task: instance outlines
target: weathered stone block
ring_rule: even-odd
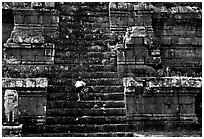
[[[44,7],[48,9],[53,9],[55,7],[55,3],[53,2],[45,2],[45,3]]]
[[[136,105],[137,111],[136,110],[137,113],[135,114],[141,114],[145,113],[146,109],[145,107],[144,98],[142,98],[141,94],[140,97],[137,98],[137,107]]]
[[[37,78],[36,81],[36,87],[44,87],[42,88],[47,87],[48,87],[48,80],[44,78]]]
[[[179,97],[179,104],[194,104],[195,102],[195,100],[193,96],[190,96],[186,95],[188,96],[183,96]]]
[[[178,38],[178,43],[181,44],[179,45],[190,44],[191,38]]]
[[[180,107],[179,110],[180,108],[180,113],[183,114],[189,113],[187,114],[191,115],[189,114],[195,114],[195,108],[193,104],[188,105],[190,104],[188,104],[184,105],[186,104],[178,106]]]
[[[118,86],[115,85],[113,86],[96,86],[95,88],[96,92],[106,93],[119,92],[123,92],[123,86],[121,85],[116,85]]]
[[[37,87],[46,88],[48,86],[47,79],[45,78],[3,78],[3,86],[4,88],[19,87],[17,88],[21,87],[30,88],[30,87],[32,88]]]
[[[23,87],[23,81],[20,79],[16,79],[16,86],[19,87]]]
[[[88,125],[85,124],[81,125],[64,125],[60,126],[54,125],[47,126],[46,131],[47,132],[62,132],[71,131],[69,132],[83,133],[98,132],[115,131],[126,131],[127,127],[126,129],[126,124],[119,124],[115,125],[111,124],[97,125]]]
[[[9,79],[10,78],[6,78],[2,80],[2,86],[6,88],[15,87],[15,80]]]
[[[162,104],[163,102],[163,96],[156,96],[158,97],[154,97],[154,104]]]
[[[50,91],[48,91],[48,96],[46,97],[50,100],[58,100],[56,99],[61,100],[67,100],[67,97],[64,97],[68,94],[64,93],[60,93],[56,91],[54,91],[58,93],[54,93]]]
[[[202,38],[200,36],[198,39],[198,44],[201,45],[202,45]]]
[[[47,107],[50,108],[94,108],[94,107],[96,104],[100,107],[98,108],[102,108],[104,106],[106,108],[124,108],[124,102],[120,101],[122,102],[114,101],[107,101],[109,102],[103,101],[95,101],[97,102],[91,101],[84,101],[80,102],[72,101],[66,102],[68,101],[49,101]]]
[[[171,104],[169,105],[174,104],[178,104],[178,99],[176,97],[170,96],[164,96],[163,99],[163,103],[166,104]]]
[[[150,96],[146,96],[148,97],[145,97],[144,102],[145,104],[148,103],[152,104],[153,106],[154,102],[154,98]]]
[[[29,15],[25,15],[24,18],[24,22],[22,23],[26,24],[30,24],[31,22],[31,16]]]
[[[93,124],[103,124],[118,123],[125,123],[126,118],[123,116],[113,117],[111,116],[107,118],[108,117],[102,117],[104,116],[98,117],[94,117],[89,116],[85,117],[56,117],[58,118],[52,117],[48,117],[47,122],[50,124],[57,124],[55,123],[68,124],[70,123],[75,124],[84,124],[88,123]]]
[[[3,125],[2,128],[2,137],[22,137],[22,130],[23,124],[19,124],[21,125],[6,126]]]
[[[153,113],[153,114],[164,113],[164,104],[162,103],[155,103],[157,104],[153,104],[153,110],[154,108]]]
[[[164,37],[164,35],[161,39],[161,43],[164,44],[171,44],[171,38],[169,37]]]
[[[142,104],[144,105],[144,111],[141,113],[150,114],[155,113],[154,110],[154,105],[153,105],[150,103],[146,103]]]
[[[191,38],[191,44],[194,45],[199,45],[199,40],[196,36],[196,38]]]
[[[15,23],[18,24],[23,24],[24,20],[23,16],[21,15],[16,15],[14,18]]]
[[[38,24],[42,21],[40,21],[41,18],[42,17],[37,14],[33,15],[31,15],[31,24]]]
[[[31,7],[35,9],[36,8],[42,8],[43,5],[42,2],[32,2],[31,5]]]
[[[33,79],[27,79],[26,82],[26,87],[30,87],[34,88],[36,85],[35,80]]]
[[[131,39],[133,39],[133,44],[135,45],[139,45],[144,44],[144,39],[142,38],[135,37]]]

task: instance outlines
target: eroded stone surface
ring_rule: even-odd
[[[37,88],[39,87],[44,88],[48,87],[48,82],[47,78],[2,78],[2,87],[5,88],[14,88],[18,87],[29,88]]]

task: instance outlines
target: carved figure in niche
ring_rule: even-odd
[[[11,124],[11,123],[15,123],[16,122],[15,120],[17,119],[17,115],[18,99],[18,94],[16,90],[7,90],[5,91],[4,100],[5,115],[6,117],[6,123]]]

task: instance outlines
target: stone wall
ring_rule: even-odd
[[[148,63],[150,65],[155,63],[158,64],[157,60],[153,60],[153,58],[151,54],[150,56],[151,51],[157,50],[157,46],[154,45],[154,39],[155,41],[152,25],[152,19],[153,9],[152,5],[148,5],[143,3],[133,4],[131,3],[113,2],[111,3],[110,4],[110,17],[111,29],[110,27],[111,32],[110,36],[115,37],[116,39],[115,46],[117,49],[117,56],[118,72],[120,72],[120,76],[127,76],[129,72],[130,73],[133,73],[141,76],[145,76],[145,72],[141,71],[146,69],[142,68],[144,67],[140,68],[142,64],[143,65],[147,66]]]
[[[128,121],[134,130],[138,130],[145,129],[147,130],[152,128],[154,129],[166,131],[167,130],[172,131],[180,129],[178,128],[185,129],[189,129],[193,130],[199,127],[200,118],[202,119],[199,114],[200,107],[195,107],[203,102],[196,100],[197,96],[201,93],[201,81],[192,78],[191,80],[195,80],[194,85],[190,86],[186,86],[184,82],[185,82],[186,78],[167,78],[163,77],[165,78],[155,79],[149,78],[144,80],[140,78],[132,79],[134,78],[124,78],[124,92],[126,104],[126,116],[128,117]],[[197,87],[197,81],[200,82]],[[187,82],[191,82],[189,80]]]
[[[46,78],[2,78],[2,93],[6,90],[12,89],[17,91],[19,99],[18,98],[17,117],[18,117],[16,121],[15,122],[23,123],[25,128],[28,124],[32,124],[31,125],[36,123],[41,124],[45,123],[46,119],[46,112],[47,100],[46,93],[47,95],[47,90],[48,82]],[[4,122],[5,124],[5,116],[4,114],[5,110],[3,106],[2,111],[3,124]],[[3,93],[2,98],[3,100],[4,98],[4,93]]]
[[[111,2],[97,8],[97,3],[56,3],[53,7],[48,4],[47,9],[55,7],[60,14],[60,19],[58,19],[58,13],[52,10],[43,11],[28,10],[29,4],[27,2],[27,10],[24,10],[22,16],[15,16],[15,27],[8,42],[4,46],[6,55],[5,56],[4,62],[9,64],[9,62],[14,63],[9,70],[2,70],[8,72],[2,75],[7,77],[9,71],[11,76],[15,77],[36,76],[53,76],[48,74],[53,70],[57,70],[57,65],[65,66],[70,65],[69,67],[62,67],[70,71],[81,68],[85,70],[96,70],[100,68],[99,64],[102,64],[104,70],[116,71],[115,67],[117,64],[118,72],[124,76],[128,73],[140,72],[136,76],[145,76],[145,70],[152,67],[157,70],[165,66],[170,66],[170,70],[175,71],[181,71],[183,75],[187,72],[192,75],[195,72],[200,73],[201,69],[201,26],[201,14],[198,9],[179,4],[182,6],[176,6],[172,3],[168,5],[162,4],[158,6],[157,3],[135,3]],[[42,35],[44,40],[43,43],[53,43],[57,46],[48,45],[42,45],[38,43],[31,42],[35,45],[26,45],[30,39],[34,41],[36,30],[42,30],[40,37]],[[34,37],[22,40],[16,37],[23,30],[30,30],[30,32],[24,32],[24,36],[29,35]],[[26,5],[14,3],[15,10],[14,15],[20,14],[19,9]],[[5,29],[11,29],[13,25],[5,24]],[[11,50],[10,44],[13,38],[15,44]],[[34,25],[46,24],[41,29]],[[21,28],[23,24],[27,24],[29,29]],[[52,13],[52,20],[45,14]],[[55,68],[49,65],[49,62],[56,64]],[[34,9],[44,5],[33,5]],[[55,26],[60,21],[59,30]],[[8,69],[10,67],[6,64],[2,66]],[[84,52],[80,53],[75,53],[79,50],[83,50]],[[152,66],[150,67],[142,67],[139,65]],[[24,48],[35,48],[32,50]],[[92,51],[87,54],[85,51]],[[126,36],[132,32],[131,36]],[[19,42],[24,44],[19,46]],[[23,50],[29,51],[27,54]],[[45,50],[39,49],[44,47]],[[44,18],[41,18],[42,13]]]
[[[50,81],[52,72],[51,71],[52,67],[54,63],[55,47],[55,41],[58,36],[58,14],[56,10],[51,6],[44,5],[44,8],[41,6],[32,5],[28,3],[13,3],[12,15],[9,15],[14,17],[13,24],[14,25],[11,29],[10,36],[3,45],[3,77],[5,77],[3,81],[3,96],[6,89],[12,89],[16,90],[19,95],[19,115],[18,122],[23,123],[23,132],[39,130],[41,130],[46,121],[47,92],[48,82]],[[46,81],[46,87],[42,87],[43,82],[39,81],[44,77]],[[8,20],[3,23],[7,24]]]
[[[177,4],[170,3],[165,5],[164,3],[159,4],[153,3],[133,3],[111,2],[110,5],[110,27],[111,32],[110,36],[117,41],[112,41],[113,46],[117,47],[118,53],[117,51],[118,70],[122,76],[127,76],[136,74],[136,76],[150,76],[147,65],[153,67],[156,71],[165,67],[169,66],[171,71],[177,72],[181,72],[183,75],[187,73],[191,77],[195,72],[199,74],[201,73],[201,47],[202,43],[201,38],[201,11],[199,11],[199,8],[191,7],[183,3]],[[145,65],[145,68],[144,68],[140,65]]]
[[[163,64],[169,65],[171,69],[177,71],[175,70],[180,71],[183,73],[187,73],[192,74],[193,70],[195,72],[201,72],[201,61],[202,57],[201,50],[202,41],[201,32],[201,22],[202,17],[201,12],[197,11],[197,10],[187,6],[184,6],[180,5],[182,6],[171,7],[171,9],[167,9],[166,7],[161,11],[156,11],[153,17],[154,29],[154,31],[158,39],[158,41],[160,46],[162,61]]]

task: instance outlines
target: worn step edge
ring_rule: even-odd
[[[124,90],[124,89],[123,85],[97,85],[93,86],[94,88],[94,93],[102,93],[107,92],[105,93],[112,92],[123,92]],[[59,84],[57,85],[49,85],[48,88],[48,94],[49,92],[52,93],[50,92],[56,93],[62,91],[71,91],[74,87],[75,86],[70,86],[63,84],[64,85]]]
[[[66,125],[67,124],[87,124],[87,123],[91,125],[92,124],[99,124],[97,125],[104,124],[113,124],[126,123],[127,121],[127,120],[126,116],[80,116],[72,117],[68,116],[70,117],[62,116],[54,116],[50,117],[50,116],[46,118],[46,123],[47,125],[58,124]]]
[[[117,91],[118,92],[107,92],[105,93],[107,96],[108,95],[124,95],[124,93],[122,90],[121,92]],[[66,90],[62,93],[57,93],[48,91],[48,94],[52,95],[59,94],[68,94],[67,90],[63,89]],[[104,94],[104,93],[98,92],[93,92],[95,93],[87,93],[90,95],[96,95],[97,96],[104,95]]]
[[[125,108],[104,108],[106,109],[100,108],[59,108],[57,109],[48,109],[47,112],[47,116],[124,116],[126,115],[126,111]]]
[[[110,101],[109,102],[103,101],[83,101],[83,100],[78,102],[74,101],[51,101],[53,102],[49,101],[47,103],[47,107],[48,109],[55,108],[90,108],[97,107],[112,108],[123,108],[125,107],[125,103],[122,101],[116,101],[118,102]]]
[[[76,77],[81,76],[83,78],[95,78],[93,77],[100,78],[107,78],[105,77],[110,78],[114,78],[118,77],[118,72],[100,71],[94,72],[92,71],[88,72],[90,71],[84,72],[79,71],[75,72],[77,71],[70,72],[68,71],[64,73],[63,72],[62,77],[73,78],[78,78]]]
[[[85,67],[86,66],[82,66],[78,64],[67,64],[66,62],[60,61],[59,64],[56,60],[55,62],[55,69],[53,70],[58,71],[82,71],[82,70],[86,72],[91,71],[91,72],[96,71],[109,71],[113,72],[115,71],[116,73],[117,69],[116,66],[110,65],[96,64],[88,65]]]
[[[84,124],[68,125],[60,125],[62,124],[56,125],[46,125],[45,132],[45,133],[56,132],[76,132],[74,133],[79,132],[79,133],[82,132],[88,133],[95,132],[121,132],[130,131],[129,126],[128,128],[128,124],[124,124],[124,123],[122,124],[105,124],[99,125],[95,124],[95,125]]]
[[[92,101],[96,99],[101,99],[103,101],[123,101],[124,99],[124,93],[122,92],[120,93],[105,93],[107,94],[99,93],[90,93],[87,95],[81,95],[81,100],[84,101],[90,101],[88,100]],[[58,100],[62,100],[67,101],[67,100],[71,101],[69,100],[75,100],[75,102],[78,98],[76,93],[74,97],[72,93],[69,94],[65,92],[66,93],[50,93],[46,94],[48,95],[48,101]]]
[[[97,79],[93,78],[88,78],[90,79],[83,79],[84,82],[86,82],[86,84],[90,86],[103,85],[122,85],[123,83],[121,79],[117,78],[101,78]],[[69,84],[71,85],[75,83],[76,81],[76,79],[66,78],[61,78],[59,77],[55,78],[56,79],[50,81],[49,83],[55,85],[61,84],[59,85],[65,84],[65,85]]]
[[[50,133],[34,134],[25,134],[24,137],[133,137],[133,132],[97,132],[95,133]]]

